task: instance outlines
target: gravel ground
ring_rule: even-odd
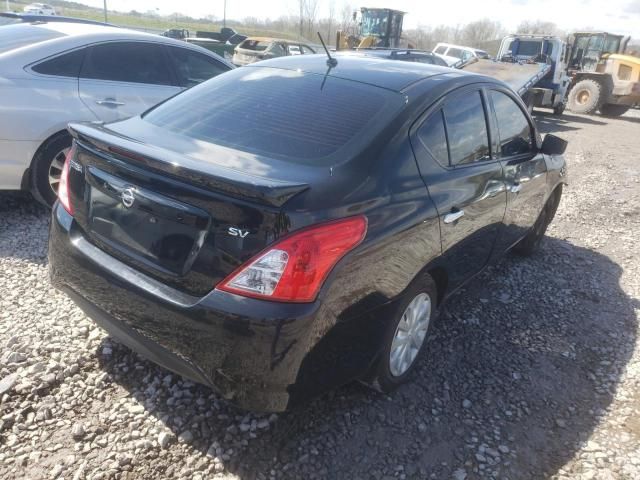
[[[0,194],[0,478],[123,478],[245,479],[298,478],[391,479],[436,478],[519,478],[640,479],[640,358],[637,335],[640,288],[640,114],[636,112],[612,121],[598,117],[537,115],[542,130],[556,132],[570,141],[568,153],[570,182],[541,252],[530,260],[509,256],[471,283],[450,302],[432,331],[426,354],[412,382],[386,397],[354,384],[328,394],[295,411],[273,416],[248,414],[227,405],[209,390],[161,369],[108,338],[64,296],[49,286],[46,255],[48,214],[25,194]]]

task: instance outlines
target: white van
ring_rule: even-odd
[[[482,50],[470,47],[456,45],[445,43],[438,43],[433,51],[437,55],[444,60],[451,66],[462,60],[464,63],[474,57],[481,59],[485,59],[490,58],[488,53]]]

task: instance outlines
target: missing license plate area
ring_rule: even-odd
[[[209,217],[206,212],[143,188],[132,185],[117,177],[92,168],[90,172],[90,191],[89,224],[92,233],[112,248],[135,259],[143,259],[157,269],[179,275],[185,274],[203,243],[209,224]]]

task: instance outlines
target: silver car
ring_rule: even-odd
[[[0,27],[0,190],[30,189],[37,199],[48,205],[53,205],[66,152],[72,143],[66,129],[70,121],[115,121],[136,115],[189,87],[233,68],[231,64],[217,55],[202,48],[161,36],[108,26],[58,22],[8,25]]]

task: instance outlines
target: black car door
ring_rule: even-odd
[[[522,238],[534,224],[543,206],[546,189],[546,165],[543,154],[537,150],[536,133],[530,118],[520,103],[516,101],[514,95],[506,90],[496,90],[492,89],[487,91],[492,107],[492,111],[498,145],[498,154],[503,167],[505,183],[507,190],[507,209],[504,221],[505,226],[495,253],[501,253]]]
[[[490,147],[491,141],[485,97],[478,86],[451,94],[428,110],[412,129],[411,140],[421,174],[440,217],[442,251],[449,273],[449,285],[454,288],[481,270],[488,260],[501,227],[506,205],[506,195],[501,163],[492,156]]]

